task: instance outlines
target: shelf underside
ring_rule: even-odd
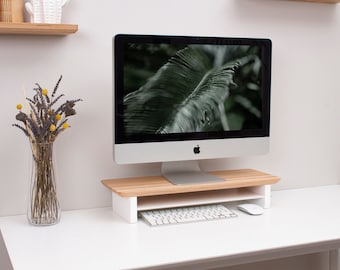
[[[72,24],[54,24],[20,23],[0,23],[0,34],[17,35],[65,35],[72,34],[78,31],[78,25]]]
[[[250,189],[245,188],[241,189],[237,189],[221,190],[200,192],[177,194],[155,196],[143,197],[138,198],[138,211],[145,210],[177,207],[182,206],[180,207],[191,205],[198,205],[214,203],[219,203],[237,201],[243,200],[258,199],[263,198],[263,195],[257,194]]]

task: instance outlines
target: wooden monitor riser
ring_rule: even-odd
[[[270,199],[271,185],[279,182],[279,177],[255,170],[249,169],[242,169],[238,170],[231,170],[208,172],[226,180],[222,182],[192,185],[174,185],[161,176],[153,176],[113,179],[106,179],[101,181],[112,193],[112,210],[120,215],[129,222],[133,223],[137,221],[138,211],[143,210],[204,204],[222,202],[245,200],[251,200],[266,208],[270,208]]]

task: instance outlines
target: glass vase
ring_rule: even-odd
[[[60,207],[57,195],[56,182],[54,168],[54,162],[53,143],[31,143],[32,157],[32,172],[27,216],[30,224],[40,226],[57,224],[60,219]]]

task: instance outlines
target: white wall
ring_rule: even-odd
[[[339,183],[340,169],[338,165],[340,154],[339,98],[340,28],[340,5],[319,4],[272,0],[174,0],[168,2],[153,0],[123,0],[81,1],[73,0],[64,10],[63,22],[79,24],[79,31],[74,35],[64,37],[24,36],[0,36],[0,95],[2,102],[0,123],[1,127],[0,156],[0,215],[23,214],[26,208],[27,188],[30,172],[30,152],[27,139],[19,130],[10,125],[15,122],[16,104],[23,101],[23,88],[30,97],[35,81],[51,89],[61,73],[64,77],[60,89],[69,98],[83,98],[83,102],[77,104],[78,114],[69,121],[73,127],[58,138],[56,144],[58,164],[57,171],[62,209],[71,209],[110,205],[110,193],[101,185],[100,180],[106,178],[145,174],[159,174],[159,164],[139,166],[115,166],[112,160],[111,124],[112,96],[111,39],[115,33],[130,33],[267,37],[273,40],[271,151],[267,156],[216,161],[208,161],[203,164],[205,169],[251,167],[282,176],[282,181],[274,187],[278,189]]]
[[[69,98],[83,98],[83,102],[76,104],[78,113],[70,122],[73,127],[60,136],[56,141],[58,182],[62,209],[71,209],[106,206],[110,203],[109,193],[99,182],[104,178],[159,173],[159,164],[116,167],[112,160],[111,115],[112,106],[111,39],[115,33],[135,33],[267,37],[273,40],[272,114],[271,123],[271,152],[267,156],[214,161],[208,161],[203,164],[205,169],[252,167],[281,176],[283,180],[273,188],[278,189],[339,183],[340,177],[340,168],[338,164],[340,153],[339,97],[340,27],[340,5],[317,4],[271,0],[221,0],[207,1],[199,0],[173,0],[168,2],[153,0],[125,0],[81,1],[73,0],[64,10],[64,22],[79,24],[79,31],[74,35],[64,37],[0,36],[0,83],[2,105],[0,109],[1,140],[0,145],[0,215],[23,214],[26,208],[27,188],[30,175],[30,151],[27,139],[19,130],[10,125],[15,122],[16,104],[23,101],[23,88],[29,97],[36,81],[48,88],[52,88],[61,73],[64,77],[60,89]]]
[[[133,33],[265,37],[272,38],[273,44],[271,142],[271,152],[267,156],[204,162],[203,167],[209,169],[251,167],[281,176],[283,180],[273,188],[279,189],[339,183],[340,177],[340,168],[338,164],[340,153],[339,99],[340,95],[338,79],[340,58],[340,5],[317,4],[298,2],[270,0],[219,0],[209,1],[199,0],[145,1],[127,0],[79,1],[73,0],[64,10],[64,22],[79,24],[79,31],[74,35],[64,37],[0,36],[0,83],[2,105],[0,109],[1,140],[0,145],[0,216],[24,213],[26,208],[27,192],[30,173],[30,151],[27,139],[19,130],[10,125],[15,122],[16,104],[23,101],[23,88],[30,95],[35,82],[52,89],[60,73],[64,76],[60,89],[69,98],[83,98],[83,102],[77,104],[78,114],[69,122],[73,127],[60,136],[56,143],[58,184],[62,209],[71,209],[106,206],[110,204],[110,194],[99,182],[104,178],[159,173],[159,164],[116,167],[112,160],[111,124],[112,94],[111,39],[115,33]]]
[[[267,156],[204,162],[204,169],[213,169],[250,167],[281,176],[282,181],[273,188],[278,189],[334,184],[340,181],[340,123],[340,91],[339,87],[340,39],[340,5],[332,5],[273,0],[173,0],[169,1],[149,0],[113,0],[87,1],[73,0],[64,10],[64,23],[79,23],[79,31],[74,35],[62,37],[0,36],[0,116],[1,135],[0,146],[0,216],[25,213],[30,173],[30,151],[27,138],[17,129],[10,125],[15,122],[16,104],[23,101],[23,88],[30,94],[35,82],[51,89],[61,73],[64,77],[60,88],[68,98],[83,98],[83,102],[76,105],[78,113],[69,123],[73,126],[56,141],[58,186],[63,210],[106,206],[110,206],[110,193],[101,185],[100,180],[106,178],[159,173],[159,164],[117,167],[112,161],[111,114],[112,107],[111,40],[115,33],[172,34],[189,35],[267,37],[273,40],[272,111],[271,124],[271,152]]]

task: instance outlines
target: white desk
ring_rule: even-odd
[[[26,216],[0,217],[0,227],[9,256],[15,270],[64,269],[125,269],[146,268],[203,269],[265,260],[325,251],[331,251],[330,270],[337,269],[337,250],[340,246],[340,186],[326,186],[322,187],[281,191],[275,191],[272,195],[272,207],[260,216],[251,216],[238,212],[239,218],[215,221],[166,226],[153,228],[140,221],[134,224],[128,224],[113,214],[110,208],[62,212],[61,222],[57,225],[49,227],[34,227],[27,224]]]

